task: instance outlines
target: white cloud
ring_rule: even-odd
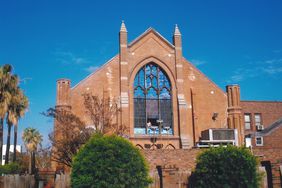
[[[282,73],[282,59],[269,59],[269,60],[253,62],[248,65],[251,67],[243,68],[241,67],[234,71],[234,73],[227,82],[232,83],[240,82],[249,78],[251,78],[261,76],[275,76],[280,73]]]
[[[243,80],[244,79],[244,75],[240,74],[242,75],[239,74],[231,76],[229,83],[230,82],[239,82]]]
[[[274,53],[282,53],[282,49],[276,49],[278,50],[273,50]]]
[[[28,77],[24,78],[20,78],[20,83],[21,83],[25,84],[29,81],[33,79],[31,77]]]
[[[71,52],[65,51],[56,51],[55,54],[57,63],[58,62],[59,62],[63,64],[77,64],[75,65],[88,64],[89,62],[90,61],[85,58],[81,57],[80,57]]]
[[[258,76],[260,73],[260,71],[258,67],[255,67],[251,68],[239,68],[236,70],[235,70],[233,74],[227,82],[230,83],[237,83],[249,78],[252,78]]]
[[[279,68],[272,66],[268,66],[268,67],[261,69],[266,73],[272,75],[280,73],[282,73],[282,67],[277,67]]]
[[[197,59],[191,59],[190,62],[196,66],[198,66],[208,63],[206,61]]]
[[[91,73],[97,70],[98,69],[100,68],[97,66],[90,66],[84,69],[84,70],[90,73]]]
[[[266,66],[262,67],[262,71],[270,75],[274,75],[280,73],[282,73],[282,59],[273,59],[265,61]]]
[[[282,59],[273,59],[269,60],[266,60],[265,63],[268,64],[275,65],[279,65],[279,63],[281,67],[282,65]]]

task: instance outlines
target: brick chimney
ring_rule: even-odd
[[[60,79],[58,80],[57,81],[57,93],[56,104],[56,108],[60,108],[69,109],[71,108],[70,99],[70,80],[68,79]]]
[[[228,128],[237,129],[238,133],[238,144],[240,145],[244,144],[244,129],[242,123],[242,110],[240,104],[240,89],[239,85],[228,85],[227,87],[226,85],[226,89],[228,100],[228,110],[227,108],[228,116]]]

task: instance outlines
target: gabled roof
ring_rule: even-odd
[[[118,56],[119,55],[116,55],[113,57],[101,66],[95,70],[82,80],[80,81],[75,85],[70,89],[72,90],[76,88],[76,87],[85,81],[90,77],[101,70],[108,64]]]
[[[130,47],[137,43],[139,41],[143,38],[150,33],[153,33],[163,41],[169,46],[172,48],[174,48],[176,47],[172,44],[158,32],[154,29],[151,27],[149,27],[145,32],[138,36],[138,37],[128,44],[128,47]]]
[[[277,101],[279,100],[275,101],[272,101],[268,100],[270,101],[266,100],[262,101],[263,100],[241,100],[241,102],[244,102],[249,103],[247,102],[251,103],[255,102],[256,103],[282,103],[282,101]]]
[[[282,118],[279,119],[275,122],[263,130],[259,132],[255,132],[257,133],[254,135],[259,136],[266,136],[270,134],[280,127],[282,127]]]
[[[128,48],[132,47],[133,45],[137,43],[145,37],[151,33],[152,33],[171,48],[172,50],[176,47],[152,27],[149,27],[148,29],[132,41],[128,44]],[[91,73],[85,78],[79,82],[74,86],[71,88],[72,90],[76,88],[79,85],[84,82],[90,77],[101,70],[114,59],[120,54],[117,54],[103,65],[96,70]],[[190,62],[183,57],[183,61],[190,64],[191,65],[201,74],[205,76],[209,81],[221,91],[225,94],[225,92],[216,84],[211,80],[204,74],[195,66]],[[177,26],[176,25],[176,30],[174,33],[174,35],[181,35],[179,30]],[[122,27],[125,27],[124,24],[122,24]]]
[[[153,33],[159,38],[166,43],[169,47],[174,48],[175,48],[173,44],[172,44],[158,32],[154,29],[151,27],[148,28],[148,29],[136,38],[131,42],[128,45],[128,47],[130,47],[132,46],[143,38],[147,35],[151,33]],[[101,70],[117,56],[120,54],[117,54],[96,70],[91,73],[85,78],[72,87],[71,89],[74,89],[83,82],[87,80],[90,77],[96,73]]]

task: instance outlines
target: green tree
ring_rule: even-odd
[[[5,158],[5,164],[8,164],[9,160],[10,143],[11,131],[12,126],[14,125],[14,151],[13,160],[15,163],[16,159],[16,154],[17,134],[17,126],[19,118],[23,116],[28,106],[28,102],[27,97],[23,94],[22,90],[18,87],[17,87],[12,91],[11,92],[11,99],[8,106],[6,120],[8,128],[7,139],[7,146]]]
[[[18,174],[23,172],[23,169],[20,164],[16,163],[11,163],[1,166],[0,167],[0,175],[5,174]]]
[[[7,64],[0,67],[0,156],[2,156],[3,138],[3,128],[4,120],[6,116],[10,102],[12,97],[11,92],[17,88],[18,80],[17,76],[16,75],[12,75],[12,66]]]
[[[42,141],[42,136],[39,132],[39,131],[34,128],[29,128],[31,127],[27,128],[26,128],[23,133],[22,138],[25,144],[27,150],[30,154],[29,168],[29,172],[30,174],[34,174],[35,166],[35,153],[37,150],[38,145],[40,145]]]
[[[18,132],[17,133],[18,127],[18,122],[21,117],[23,117],[28,107],[28,100],[26,96],[25,96],[21,90],[18,90],[19,93],[15,96],[15,100],[13,102],[11,106],[12,106],[15,116],[16,121],[14,125],[14,147],[13,158],[13,162],[17,161],[16,160],[17,151],[16,153],[17,140]]]
[[[103,136],[96,133],[79,151],[77,155],[74,158],[71,179],[72,187],[78,188],[87,187],[114,187],[122,187],[126,188],[137,187],[135,188],[143,187],[147,187],[151,181],[148,175],[148,166],[139,150],[135,147],[127,140],[121,137],[112,135],[113,136]]]
[[[72,167],[72,160],[74,155],[76,155],[80,147],[86,143],[94,133],[107,134],[111,133],[126,137],[127,129],[123,124],[118,124],[118,119],[117,119],[119,111],[118,105],[118,101],[116,99],[108,97],[101,97],[93,95],[90,93],[83,94],[85,111],[84,117],[90,120],[90,124],[93,126],[86,126],[86,123],[72,112],[71,110],[59,108],[51,108],[44,112],[43,115],[54,118],[56,125],[54,130],[49,136],[52,146],[52,160],[64,166],[68,167]]]
[[[189,180],[190,187],[203,188],[255,188],[259,187],[261,175],[258,171],[258,161],[255,156],[251,153],[249,149],[243,147],[229,146],[225,147],[221,146],[222,147],[208,149],[201,153],[197,158],[197,162],[196,167]]]

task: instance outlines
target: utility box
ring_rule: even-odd
[[[201,136],[200,140],[197,144],[197,147],[206,147],[224,145],[230,144],[234,145],[238,145],[238,136],[237,129],[216,129],[210,128],[212,129],[208,129],[201,132]]]

